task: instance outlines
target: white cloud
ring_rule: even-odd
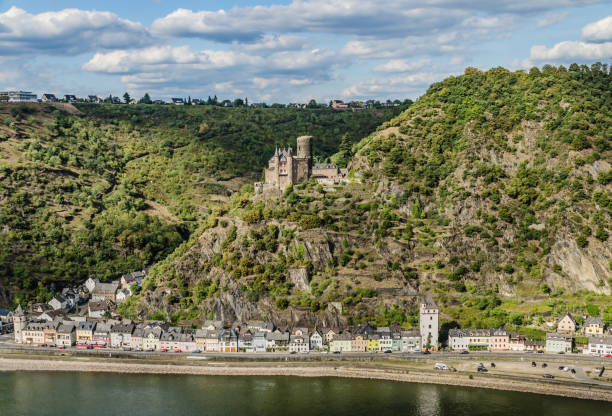
[[[395,98],[406,97],[415,98],[419,95],[432,83],[447,77],[450,73],[432,72],[423,72],[425,71],[397,77],[375,78],[356,83],[346,88],[342,93],[343,99],[361,99],[383,97]]]
[[[289,50],[300,50],[306,48],[313,43],[308,38],[289,35],[264,35],[262,38],[255,42],[236,45],[239,49],[251,52],[260,52],[258,53],[275,52]]]
[[[441,27],[453,25],[457,20],[467,16],[467,12],[456,8],[440,8],[436,4],[424,5],[416,1],[388,0],[382,8],[378,3],[353,0],[312,0],[310,1],[295,1],[287,5],[256,6],[214,11],[178,9],[168,15],[153,22],[150,30],[161,36],[188,37],[197,37],[222,42],[250,42],[259,39],[266,33],[327,33],[390,38],[420,33]]]
[[[596,44],[579,41],[565,41],[556,44],[551,48],[541,45],[533,45],[530,52],[530,59],[537,61],[557,61],[580,60],[591,60],[606,59],[612,56],[612,42]]]
[[[612,41],[612,15],[600,20],[589,24],[583,27],[582,32],[582,38],[585,40],[595,42],[601,42]]]
[[[164,46],[133,50],[120,50],[94,54],[93,58],[83,65],[83,70],[105,74],[121,74],[121,80],[130,90],[139,92],[150,91],[167,91],[189,89],[192,96],[205,89],[234,94],[248,92],[258,98],[267,94],[285,92],[289,89],[298,89],[316,83],[324,82],[332,78],[332,72],[336,65],[336,55],[333,51],[322,49],[291,51],[281,51],[262,56],[239,50],[208,50],[194,51],[186,46]]]
[[[549,13],[537,22],[536,27],[537,29],[541,29],[562,22],[570,14],[567,12],[563,12],[561,13]]]
[[[403,72],[412,71],[416,69],[422,68],[426,66],[431,66],[432,62],[430,58],[425,58],[415,61],[410,61],[403,59],[395,59],[391,60],[384,64],[379,65],[373,68],[374,71],[379,72]]]
[[[107,73],[143,73],[148,72],[153,68],[159,69],[169,66],[177,66],[190,67],[197,70],[220,69],[259,62],[263,62],[263,58],[230,51],[208,50],[193,52],[188,46],[175,47],[165,46],[133,50],[118,50],[105,53],[96,53],[92,59],[83,65],[83,69],[87,71]]]
[[[73,9],[66,9],[55,12],[48,12],[37,14],[31,14],[16,7],[12,7],[5,12],[0,14],[0,54],[7,55],[18,55],[32,53],[41,53],[51,55],[74,55],[99,49],[109,49],[129,47],[141,47],[151,43],[152,38],[147,29],[142,25],[119,17],[114,13]]]

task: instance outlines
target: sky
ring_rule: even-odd
[[[612,0],[384,0],[253,0],[231,1],[109,0],[102,1],[80,0],[0,0],[0,90],[14,89],[45,93],[107,96],[129,94],[137,99],[147,91],[152,98],[191,97],[248,98],[250,102],[306,102],[310,100],[416,99],[425,92],[431,83],[462,73],[468,65],[484,70],[499,66],[514,70],[544,65],[612,63]]]

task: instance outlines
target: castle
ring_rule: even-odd
[[[265,182],[258,182],[254,184],[256,194],[272,189],[278,189],[283,190],[289,185],[295,185],[303,182],[311,178],[315,179],[318,183],[327,184],[336,184],[341,182],[346,174],[334,164],[313,164],[312,157],[312,136],[302,136],[297,138],[297,154],[293,156],[293,151],[291,147],[284,149],[277,149],[272,157],[268,162],[268,166],[265,170]]]

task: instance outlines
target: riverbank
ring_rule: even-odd
[[[124,360],[118,362],[112,359],[100,359],[64,357],[32,358],[10,357],[0,357],[0,371],[50,371],[73,372],[101,372],[139,374],[157,374],[227,376],[278,376],[301,377],[332,377],[370,379],[414,383],[437,384],[514,391],[612,402],[612,386],[524,377],[513,377],[497,375],[478,375],[444,372],[432,372],[417,368],[372,366],[366,368],[350,362],[319,362],[308,365],[302,365],[298,363],[288,363],[284,364],[261,362],[248,365],[244,363],[202,362],[173,362],[147,363]]]

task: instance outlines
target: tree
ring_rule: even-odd
[[[346,167],[349,161],[352,156],[352,144],[347,132],[342,137],[341,142],[339,148],[339,157],[337,161],[338,162],[338,166],[342,168]]]
[[[140,103],[145,104],[151,104],[152,102],[152,101],[148,93],[144,93],[146,94],[141,98]]]
[[[125,92],[123,96],[124,101],[127,105],[130,102],[131,98],[128,92]]]
[[[313,99],[311,99],[308,104],[308,108],[316,108],[318,106],[316,101]]]
[[[240,98],[236,98],[233,103],[233,106],[236,107],[240,107],[244,105],[244,101]]]
[[[426,339],[426,344],[424,346],[425,350],[430,350],[432,347],[431,343],[432,339],[432,334],[430,333],[428,333],[427,340]]]

